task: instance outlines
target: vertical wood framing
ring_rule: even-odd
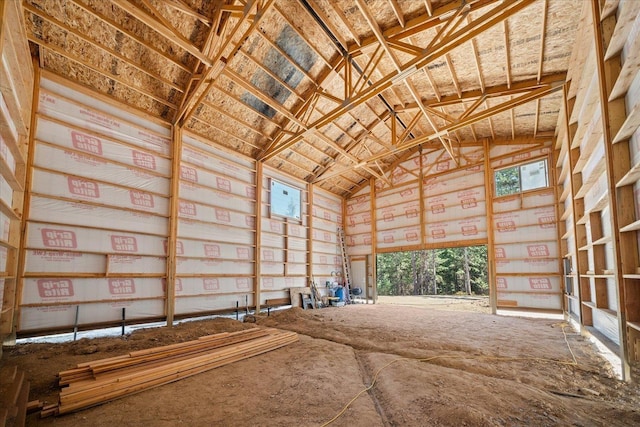
[[[167,261],[165,305],[166,320],[167,326],[172,326],[174,321],[175,307],[176,255],[178,220],[179,196],[180,172],[180,168],[182,153],[182,133],[181,128],[177,126],[173,126],[172,131],[172,162],[170,203],[169,234],[167,240]]]
[[[580,322],[580,328],[592,324],[592,315],[586,316],[585,311],[591,309],[585,309],[583,303],[583,293],[580,285],[581,279],[579,274],[586,270],[586,265],[588,264],[587,253],[578,249],[586,243],[586,233],[584,225],[578,223],[579,218],[583,216],[584,212],[584,200],[576,198],[575,195],[582,183],[575,182],[580,179],[581,175],[574,174],[575,163],[580,154],[580,148],[571,149],[573,138],[577,125],[570,125],[570,117],[573,110],[573,106],[576,98],[568,99],[568,88],[566,83],[563,89],[563,99],[565,114],[564,124],[567,135],[565,142],[567,153],[569,168],[568,176],[570,181],[572,208],[572,224],[574,235],[574,244],[572,248],[575,260],[576,270],[572,280],[578,292],[578,298]]]
[[[255,181],[256,189],[255,212],[256,216],[255,225],[255,237],[254,260],[255,265],[254,272],[254,294],[255,312],[259,314],[261,305],[261,267],[262,235],[261,231],[262,227],[262,214],[263,180],[263,162],[256,162],[256,174]]]
[[[376,195],[375,186],[375,178],[372,177],[369,184],[370,188],[370,199],[371,221],[371,261],[372,283],[372,296],[373,304],[377,304],[377,237],[376,208],[375,199]]]
[[[560,215],[559,198],[560,200],[558,177],[557,168],[550,167],[548,171],[552,174],[549,178],[549,183],[553,183],[555,204],[555,221],[557,238],[558,258],[558,271],[563,273],[563,259],[561,255],[562,247],[561,231],[565,228],[560,226]],[[564,275],[560,283],[561,301],[561,307],[564,313],[567,311],[567,302],[565,296],[565,286]],[[556,165],[559,152],[559,149],[551,153],[549,161],[549,165]],[[555,147],[555,140],[553,144]]]
[[[426,245],[426,227],[425,212],[426,214],[425,203],[426,197],[424,197],[424,180],[422,146],[419,146],[418,152],[419,158],[419,165],[418,182],[420,203],[419,204],[420,226],[420,241],[421,245]]]
[[[613,158],[618,150],[614,150],[612,142],[612,127],[617,125],[614,121],[620,118],[615,115],[617,105],[613,106],[614,114],[610,115],[610,104],[607,99],[620,69],[619,58],[615,57],[605,62],[605,38],[609,39],[615,27],[615,17],[611,16],[601,22],[599,0],[592,0],[591,5],[596,62],[597,78],[602,122],[603,139],[605,147],[605,158],[609,199],[609,217],[614,238],[612,240],[615,279],[616,285],[616,295],[618,303],[618,320],[620,343],[619,355],[621,360],[623,379],[628,379],[632,370],[628,359],[624,292],[619,235],[618,216],[617,179],[616,167],[620,170],[617,157],[615,165]],[[624,118],[624,100],[622,104]],[[616,103],[615,99],[612,103]]]
[[[313,242],[313,213],[312,213],[314,201],[314,188],[313,184],[308,184],[307,189],[308,187],[307,220],[307,278],[307,283],[311,283],[313,276],[313,249],[314,251]]]
[[[5,317],[4,312],[0,320],[2,327],[1,334],[4,335],[8,331],[14,338],[18,326],[20,323],[20,312],[19,308],[24,282],[23,275],[26,257],[27,225],[27,221],[30,212],[32,180],[32,172],[35,152],[35,138],[37,123],[37,114],[40,92],[40,82],[41,78],[40,69],[37,59],[33,57],[34,77],[32,96],[32,108],[30,122],[30,133],[28,137],[28,149],[25,169],[26,171],[26,177],[23,189],[24,191],[23,195],[22,216],[20,220],[20,238],[19,243],[16,269],[13,284],[13,289],[7,289],[5,281],[4,300],[3,304],[11,303],[12,310],[6,313],[9,315]],[[12,301],[8,301],[7,297],[12,298]],[[9,331],[4,329],[8,327]]]
[[[489,286],[491,314],[497,314],[497,293],[495,263],[495,249],[493,223],[493,183],[491,171],[490,153],[489,140],[485,138],[483,143],[484,153],[485,195],[487,233],[487,263]]]

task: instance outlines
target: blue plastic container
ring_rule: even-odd
[[[344,288],[340,286],[336,288],[335,289],[335,297],[339,298],[339,301],[344,301]]]

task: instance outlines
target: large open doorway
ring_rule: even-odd
[[[377,255],[377,289],[378,295],[489,295],[489,289],[487,267],[487,245],[385,253]]]

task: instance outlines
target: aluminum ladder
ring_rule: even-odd
[[[338,234],[338,238],[340,246],[342,259],[345,296],[345,301],[347,304],[351,303],[350,289],[351,281],[351,273],[350,262],[346,250],[345,238],[344,231],[342,227],[337,227]]]

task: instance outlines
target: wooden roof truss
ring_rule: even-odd
[[[553,40],[557,33],[575,38],[576,0],[567,3],[560,0],[474,0],[407,2],[396,1],[331,0],[111,0],[111,4],[71,0],[56,8],[50,0],[24,0],[28,38],[37,49],[43,67],[61,75],[70,68],[83,71],[82,84],[102,90],[99,79],[123,90],[105,94],[157,117],[343,196],[351,193],[374,177],[390,185],[390,173],[403,158],[424,146],[443,148],[454,161],[459,162],[460,147],[484,139],[548,136],[550,119],[543,123],[541,117],[556,114],[553,94],[565,83],[568,61],[552,63],[553,58],[565,58],[571,48]],[[534,43],[537,59],[515,64],[518,44]],[[534,118],[526,127],[516,111],[530,109]],[[82,56],[80,47],[93,54]],[[560,25],[563,32],[550,32]]]

